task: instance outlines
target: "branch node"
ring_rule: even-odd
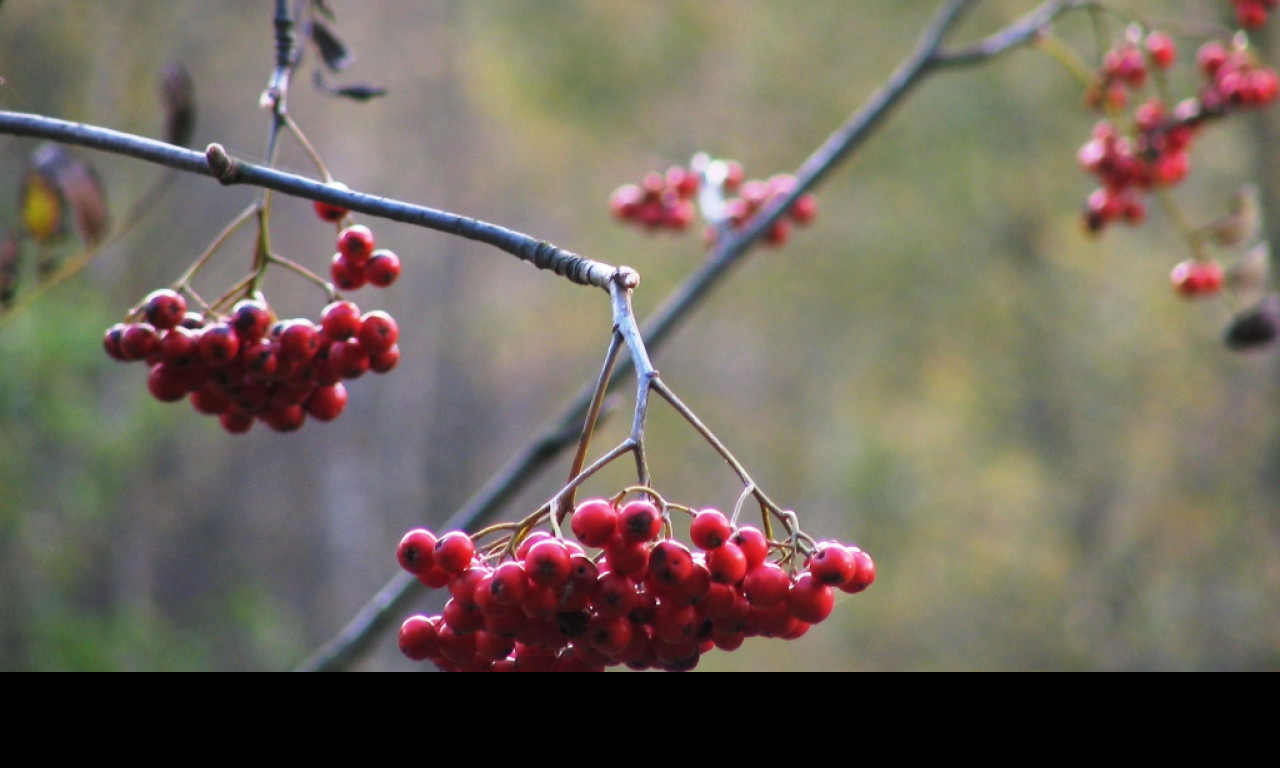
[[[634,269],[627,266],[619,266],[614,273],[613,279],[618,286],[625,290],[634,290],[640,285],[640,274]]]
[[[233,184],[238,180],[239,169],[235,160],[231,158],[224,148],[219,143],[210,143],[206,149],[205,158],[211,170],[220,183],[227,185]]]

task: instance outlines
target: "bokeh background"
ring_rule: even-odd
[[[773,497],[798,511],[807,532],[858,544],[876,556],[880,579],[866,594],[841,598],[832,617],[795,642],[751,640],[738,652],[706,655],[701,668],[715,670],[1260,670],[1280,667],[1280,373],[1277,353],[1231,354],[1218,340],[1229,306],[1176,298],[1166,275],[1189,251],[1156,208],[1146,226],[1085,237],[1078,212],[1092,185],[1074,158],[1096,119],[1081,106],[1081,84],[1049,57],[1024,49],[979,67],[931,77],[820,190],[820,218],[782,249],[756,251],[654,357],[666,380],[728,444]],[[408,527],[439,525],[596,374],[611,327],[606,297],[534,270],[491,248],[393,223],[364,219],[407,264],[399,284],[354,298],[399,318],[404,361],[394,373],[355,381],[345,415],[285,436],[260,427],[234,438],[188,407],[151,401],[142,369],[107,360],[101,333],[152,288],[171,283],[255,192],[182,177],[145,221],[0,332],[0,670],[286,670],[338,630],[395,573],[394,546]],[[340,33],[359,58],[341,81],[385,85],[388,97],[362,105],[324,97],[303,73],[292,91],[291,109],[336,176],[354,188],[484,218],[643,273],[636,303],[642,318],[705,256],[697,236],[649,236],[609,220],[611,189],[704,151],[741,161],[754,178],[794,169],[906,56],[938,2],[874,0],[565,0],[331,2]],[[218,141],[243,158],[262,158],[268,121],[256,104],[272,65],[271,1],[8,0],[0,10],[0,106],[159,136],[158,71],[177,58],[193,73],[198,106],[195,146]],[[1243,181],[1261,183],[1271,232],[1280,233],[1275,139],[1280,119],[1275,112],[1230,120],[1203,135],[1175,201],[1196,221],[1217,216]],[[660,402],[649,429],[656,486],[671,500],[731,508],[738,490],[724,463]],[[271,231],[277,250],[322,270],[334,236],[303,201],[277,200]],[[1226,0],[1117,3],[1183,35],[1230,18]],[[136,161],[78,150],[98,168],[114,212],[121,215],[161,173]],[[0,224],[13,228],[23,169],[37,141],[1,136]],[[965,21],[954,40],[974,40],[1029,11],[1029,0],[986,0]],[[312,287],[280,274],[266,288],[280,314],[316,316],[324,301]],[[233,240],[198,284],[214,295],[249,267],[248,235]],[[389,632],[355,668],[412,671]],[[515,520],[549,497],[569,458],[503,512]],[[1071,17],[1056,30],[1091,61],[1098,51],[1088,19]],[[280,165],[310,174],[305,156],[287,143]],[[606,495],[628,480],[620,470],[587,487]],[[622,436],[628,400],[597,445]],[[1182,37],[1184,92],[1195,38]],[[439,609],[424,590],[413,611]]]

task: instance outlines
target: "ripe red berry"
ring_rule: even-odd
[[[458,531],[454,531],[446,534],[437,541],[434,551],[434,557],[436,565],[448,573],[458,575],[468,568],[475,553],[475,546],[468,534]]]
[[[619,512],[618,529],[624,539],[629,542],[643,542],[650,541],[656,538],[661,530],[662,516],[656,505],[647,500],[637,500],[626,503]]]
[[[1217,261],[1200,261],[1192,259],[1180,263],[1173,268],[1170,277],[1172,285],[1181,295],[1192,298],[1215,294],[1221,290],[1224,280],[1224,270]]]
[[[363,287],[368,281],[364,268],[365,264],[356,262],[340,252],[335,254],[331,262],[330,274],[335,286],[339,289],[345,291],[352,291]]]
[[[155,329],[150,323],[136,323],[127,326],[122,330],[119,343],[121,358],[126,361],[136,361],[145,359],[158,349],[160,342],[160,338]]]
[[[367,313],[361,317],[361,325],[358,335],[359,343],[372,355],[387,351],[398,341],[398,325],[392,316],[382,310],[375,310]]]
[[[696,513],[690,525],[690,539],[694,545],[704,550],[712,550],[724,544],[733,533],[732,528],[723,513],[715,509],[707,508]]]
[[[787,573],[777,564],[765,562],[748,572],[743,583],[743,592],[752,606],[758,608],[769,608],[781,604],[786,598],[791,580]]]
[[[186,312],[186,301],[180,294],[170,289],[160,289],[148,294],[144,301],[143,310],[146,320],[156,328],[162,330],[177,327],[181,322]]]
[[[331,421],[339,416],[345,408],[348,397],[344,384],[337,383],[332,385],[318,387],[307,400],[304,406],[308,414],[320,421]]]
[[[321,311],[321,329],[328,338],[335,341],[344,341],[353,337],[359,332],[361,314],[357,305],[349,301],[336,301],[329,304]]]
[[[227,364],[236,359],[240,350],[240,341],[233,326],[229,322],[221,321],[205,327],[199,332],[198,345],[200,359],[208,367],[219,367]]]
[[[397,548],[397,558],[402,568],[415,575],[429,571],[434,567],[434,550],[437,540],[431,532],[425,529],[419,528],[408,531],[402,538]]]
[[[411,660],[420,661],[431,659],[439,653],[439,645],[438,626],[440,618],[417,615],[411,617],[404,622],[399,630],[398,645],[401,651]]]
[[[375,286],[385,288],[394,283],[401,273],[401,263],[399,257],[392,251],[385,249],[375,250],[364,265],[364,272],[368,283]]]
[[[746,557],[741,548],[731,542],[726,541],[723,545],[710,551],[707,556],[707,565],[712,580],[718,583],[727,584],[735,584],[743,579],[746,575],[748,570]]]
[[[736,531],[730,540],[740,548],[747,559],[748,571],[752,571],[763,563],[768,553],[768,541],[761,531],[751,526],[743,526]]]
[[[796,618],[811,624],[823,621],[830,615],[834,605],[834,594],[831,587],[823,583],[810,572],[802,572],[791,586],[787,594],[787,608],[789,613]]]
[[[823,542],[809,559],[808,568],[822,583],[835,586],[845,583],[855,574],[857,565],[852,552],[842,545],[836,542]]]
[[[574,511],[570,521],[571,529],[580,542],[590,547],[604,547],[617,529],[618,514],[611,502],[605,499],[591,499],[580,503]]]
[[[848,581],[838,587],[841,591],[851,594],[855,594],[864,590],[874,582],[876,577],[876,570],[874,562],[869,555],[854,546],[850,549],[857,566],[855,573]]]
[[[375,239],[370,229],[363,225],[356,224],[346,228],[338,235],[337,246],[338,251],[354,264],[362,264],[369,259],[375,249]]]
[[[348,214],[348,209],[340,206],[319,201],[313,201],[313,206],[315,214],[322,220],[328,222],[338,222]],[[328,183],[328,186],[345,191],[349,191],[347,186],[339,182],[333,181]]]
[[[248,299],[239,301],[233,308],[230,317],[230,321],[242,343],[246,343],[262,338],[266,333],[271,323],[271,312],[263,303]]]
[[[400,349],[398,344],[394,344],[388,349],[370,356],[369,361],[369,369],[377,373],[385,373],[393,369],[397,366],[400,359]]]

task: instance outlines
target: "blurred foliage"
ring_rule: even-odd
[[[1273,669],[1280,665],[1280,397],[1276,354],[1232,355],[1217,340],[1227,307],[1179,300],[1168,288],[1167,271],[1187,255],[1165,215],[1092,241],[1081,232],[1077,213],[1091,185],[1074,160],[1095,119],[1080,106],[1080,85],[1050,59],[1029,50],[929,80],[819,191],[820,217],[781,251],[762,250],[739,268],[655,359],[668,382],[737,453],[773,497],[796,509],[811,534],[856,542],[876,556],[880,579],[868,593],[839,601],[834,617],[794,643],[759,640],[703,659],[706,669]],[[151,402],[140,369],[112,364],[100,350],[102,331],[151,288],[171,282],[253,192],[186,178],[137,229],[0,334],[0,669],[286,669],[331,635],[395,572],[394,545],[407,527],[440,524],[596,371],[610,331],[607,301],[486,248],[388,222],[366,222],[407,264],[401,284],[357,302],[384,306],[400,319],[405,362],[394,374],[354,384],[348,414],[283,437],[261,430],[233,439],[187,408]],[[614,187],[703,150],[742,161],[752,177],[792,170],[897,66],[937,4],[863,0],[716,0],[439,3],[333,1],[336,31],[357,57],[343,76],[388,87],[389,96],[363,105],[324,98],[299,77],[289,105],[335,174],[350,187],[476,215],[643,273],[636,304],[644,316],[702,256],[697,237],[644,236],[610,222],[605,201]],[[217,140],[243,156],[260,158],[267,121],[255,104],[272,66],[269,3],[12,1],[0,13],[0,106],[161,136],[166,128],[155,79],[170,60],[184,63],[200,99],[193,147]],[[1270,227],[1280,226],[1267,140],[1277,134],[1274,113],[1215,127],[1197,148],[1190,180],[1173,195],[1196,219],[1216,216],[1242,181],[1260,182]],[[737,491],[723,464],[660,404],[649,429],[656,484],[668,498],[697,506],[731,506]],[[320,268],[332,251],[331,234],[300,201],[277,203],[271,234],[279,251]],[[161,172],[124,158],[92,155],[113,211],[126,209]],[[975,39],[1030,10],[1032,0],[987,0],[968,17],[958,39]],[[16,201],[33,141],[0,136],[1,200]],[[1126,3],[1159,19],[1223,20],[1227,3],[1210,0]],[[267,291],[284,312],[314,315],[321,303],[311,288],[273,274]],[[216,289],[248,267],[247,237],[207,278]],[[385,636],[361,669],[412,669]],[[1060,31],[1088,57],[1096,48],[1085,19],[1067,19]],[[553,492],[559,468],[508,510],[515,518]],[[605,427],[598,446],[625,431],[627,402]],[[587,491],[610,494],[626,475],[618,470]],[[286,147],[284,166],[306,171],[306,157]],[[0,226],[17,226],[17,204],[0,208]]]

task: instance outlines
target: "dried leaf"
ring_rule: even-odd
[[[336,20],[336,16],[328,4],[327,0],[312,0],[312,6],[315,12],[332,22]]]
[[[385,88],[362,84],[339,87],[332,92],[337,96],[361,102],[365,102],[378,97],[385,96],[387,92]]]
[[[1224,333],[1223,340],[1228,348],[1237,351],[1247,351],[1266,347],[1274,343],[1280,330],[1280,295],[1272,294],[1254,306],[1235,315],[1229,323]]]
[[[7,309],[11,306],[18,285],[19,273],[18,263],[20,255],[20,242],[16,235],[9,233],[0,244],[0,309]]]
[[[348,68],[354,61],[354,55],[350,50],[324,22],[314,19],[310,26],[310,36],[327,67],[333,72],[341,72]]]
[[[56,180],[52,172],[34,165],[28,171],[24,178],[20,194],[21,219],[25,230],[37,243],[46,244],[66,233],[65,204],[59,192]]]
[[[44,144],[37,148],[31,159],[22,192],[22,218],[27,231],[38,243],[45,243],[66,232],[68,228],[68,212],[74,217],[78,234],[89,245],[98,244],[105,236],[109,226],[109,217],[104,191],[95,171],[87,161],[73,156],[58,144]]]
[[[160,86],[160,93],[165,116],[165,138],[169,143],[189,148],[195,127],[196,113],[193,81],[187,69],[180,62],[174,61],[166,65],[161,73]]]

